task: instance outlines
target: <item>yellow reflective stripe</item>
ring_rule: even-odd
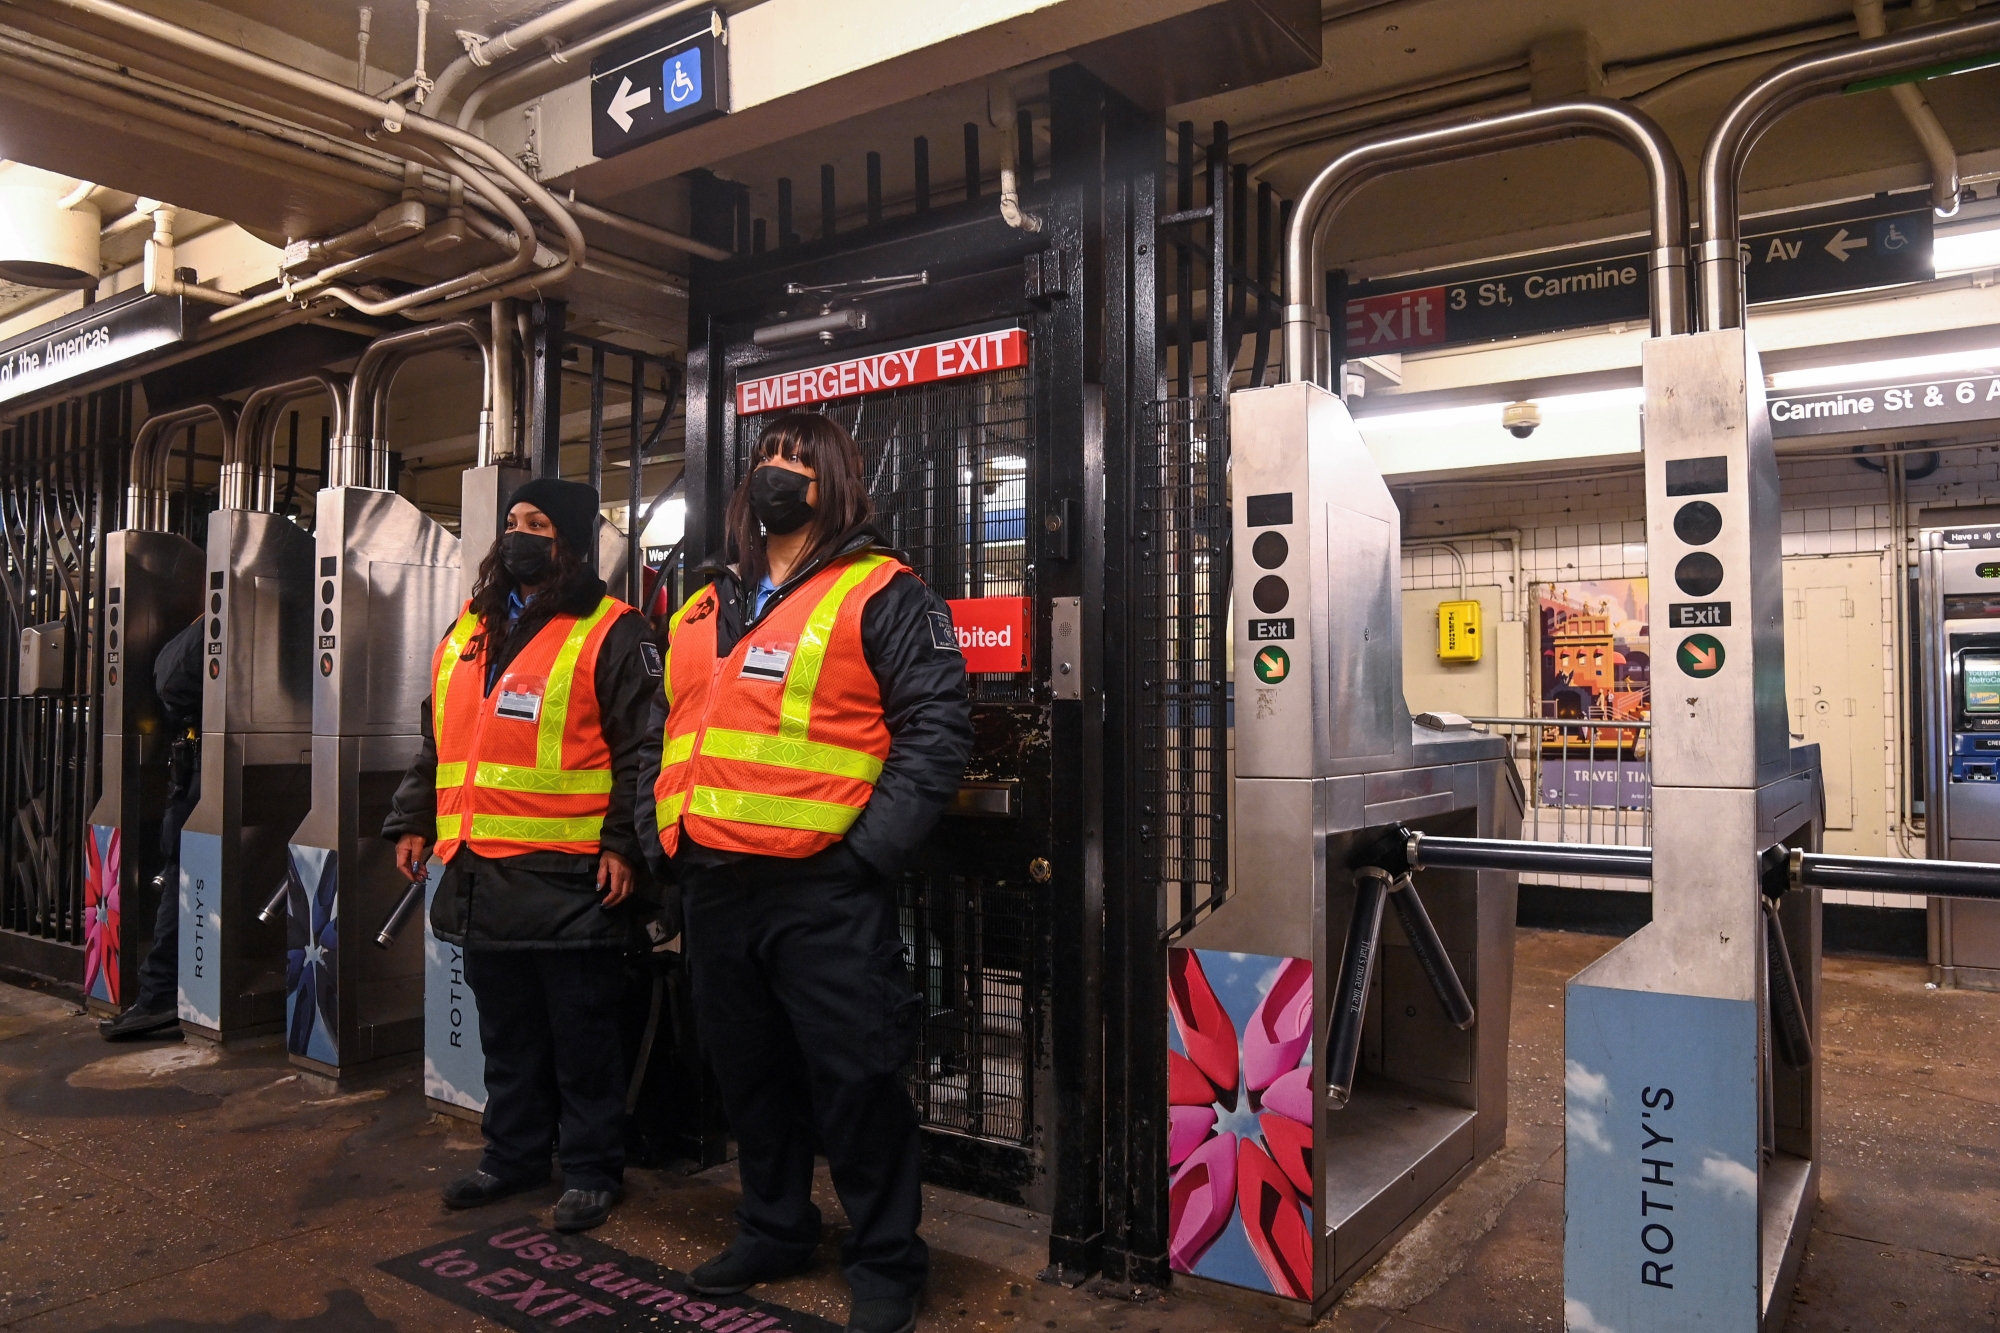
[[[441,658],[434,686],[434,741],[442,735],[444,724],[446,695],[451,675],[467,644],[476,632],[479,622],[477,616],[467,609],[456,622],[447,640],[447,650]]]
[[[701,747],[704,756],[750,762],[860,780],[871,784],[876,781],[883,767],[882,761],[867,753],[833,745],[788,737],[778,737],[710,727],[703,735]]]
[[[664,750],[662,762],[663,766],[670,766],[686,762],[693,757],[695,734],[691,732],[679,737],[669,737]]]
[[[809,733],[811,706],[824,662],[833,625],[847,596],[890,557],[870,554],[853,560],[807,617],[789,665],[781,706],[779,736],[803,740]]]
[[[487,762],[480,762],[475,777],[475,787],[545,794],[609,794],[613,788],[613,773],[609,770],[553,770]]]
[[[833,803],[698,786],[694,790],[689,814],[737,822],[839,835],[845,834],[860,815],[860,808]]]
[[[560,770],[562,766],[562,742],[574,680],[576,662],[589,635],[617,603],[606,595],[589,616],[576,622],[555,657],[546,686],[539,723],[537,743],[537,767],[543,770]]]
[[[662,830],[678,821],[686,804],[686,792],[677,793],[658,805],[657,810],[657,821]]]
[[[471,838],[521,842],[554,842],[563,843],[595,841],[599,839],[603,823],[603,817],[549,818],[530,818],[473,814],[471,824]]]
[[[437,837],[439,841],[459,839],[462,819],[460,815],[453,814],[436,816]]]
[[[441,763],[436,768],[435,788],[442,790],[456,788],[463,785],[468,764],[461,762]]]

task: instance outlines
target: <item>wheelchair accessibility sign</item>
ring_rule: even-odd
[[[727,27],[720,9],[706,9],[644,31],[608,50],[591,63],[592,151],[600,158],[613,156],[727,112]]]

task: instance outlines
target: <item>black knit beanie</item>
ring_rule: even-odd
[[[548,478],[538,478],[523,484],[513,492],[508,502],[509,511],[516,504],[527,503],[542,511],[550,520],[569,549],[586,562],[590,562],[595,551],[596,522],[599,512],[599,496],[592,487],[578,482]]]

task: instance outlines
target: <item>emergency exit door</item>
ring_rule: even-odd
[[[1826,850],[1878,856],[1887,854],[1882,619],[1883,575],[1880,555],[1792,558],[1784,560],[1787,696],[1794,744],[1819,744],[1824,785]]]

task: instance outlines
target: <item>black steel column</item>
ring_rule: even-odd
[[[1159,347],[1157,221],[1161,208],[1159,172],[1164,126],[1161,118],[1114,99],[1106,112],[1104,311],[1107,503],[1103,517],[1104,563],[1105,757],[1104,950],[1100,981],[1104,998],[1106,1117],[1104,1140],[1105,1235],[1100,1264],[1107,1280],[1162,1285],[1167,1276],[1166,975],[1159,888],[1144,875],[1135,840],[1141,817],[1138,711],[1145,703],[1138,679],[1141,573],[1135,550],[1141,531],[1137,444],[1165,390]]]
[[[1104,1106],[1101,953],[1103,900],[1102,857],[1102,651],[1103,561],[1099,527],[1086,517],[1083,542],[1068,542],[1071,559],[1055,559],[1045,524],[1036,569],[1038,612],[1057,596],[1081,598],[1083,699],[1051,704],[1051,748],[1073,761],[1055,764],[1050,796],[1052,880],[1046,885],[1051,969],[1049,1019],[1055,1106],[1054,1200],[1050,1231],[1050,1267],[1058,1279],[1077,1281],[1100,1267],[1104,1219]],[[1051,188],[1046,216],[1049,245],[1060,253],[1070,297],[1053,303],[1044,360],[1048,430],[1043,493],[1049,515],[1101,513],[1103,464],[1103,354],[1102,325],[1104,113],[1110,90],[1076,66],[1051,72]],[[1036,670],[1048,676],[1048,648],[1036,654]]]
[[[562,337],[566,319],[566,302],[551,299],[535,301],[530,307],[530,347],[526,349],[529,408],[529,432],[532,465],[535,477],[556,477],[560,475],[560,444]]]

